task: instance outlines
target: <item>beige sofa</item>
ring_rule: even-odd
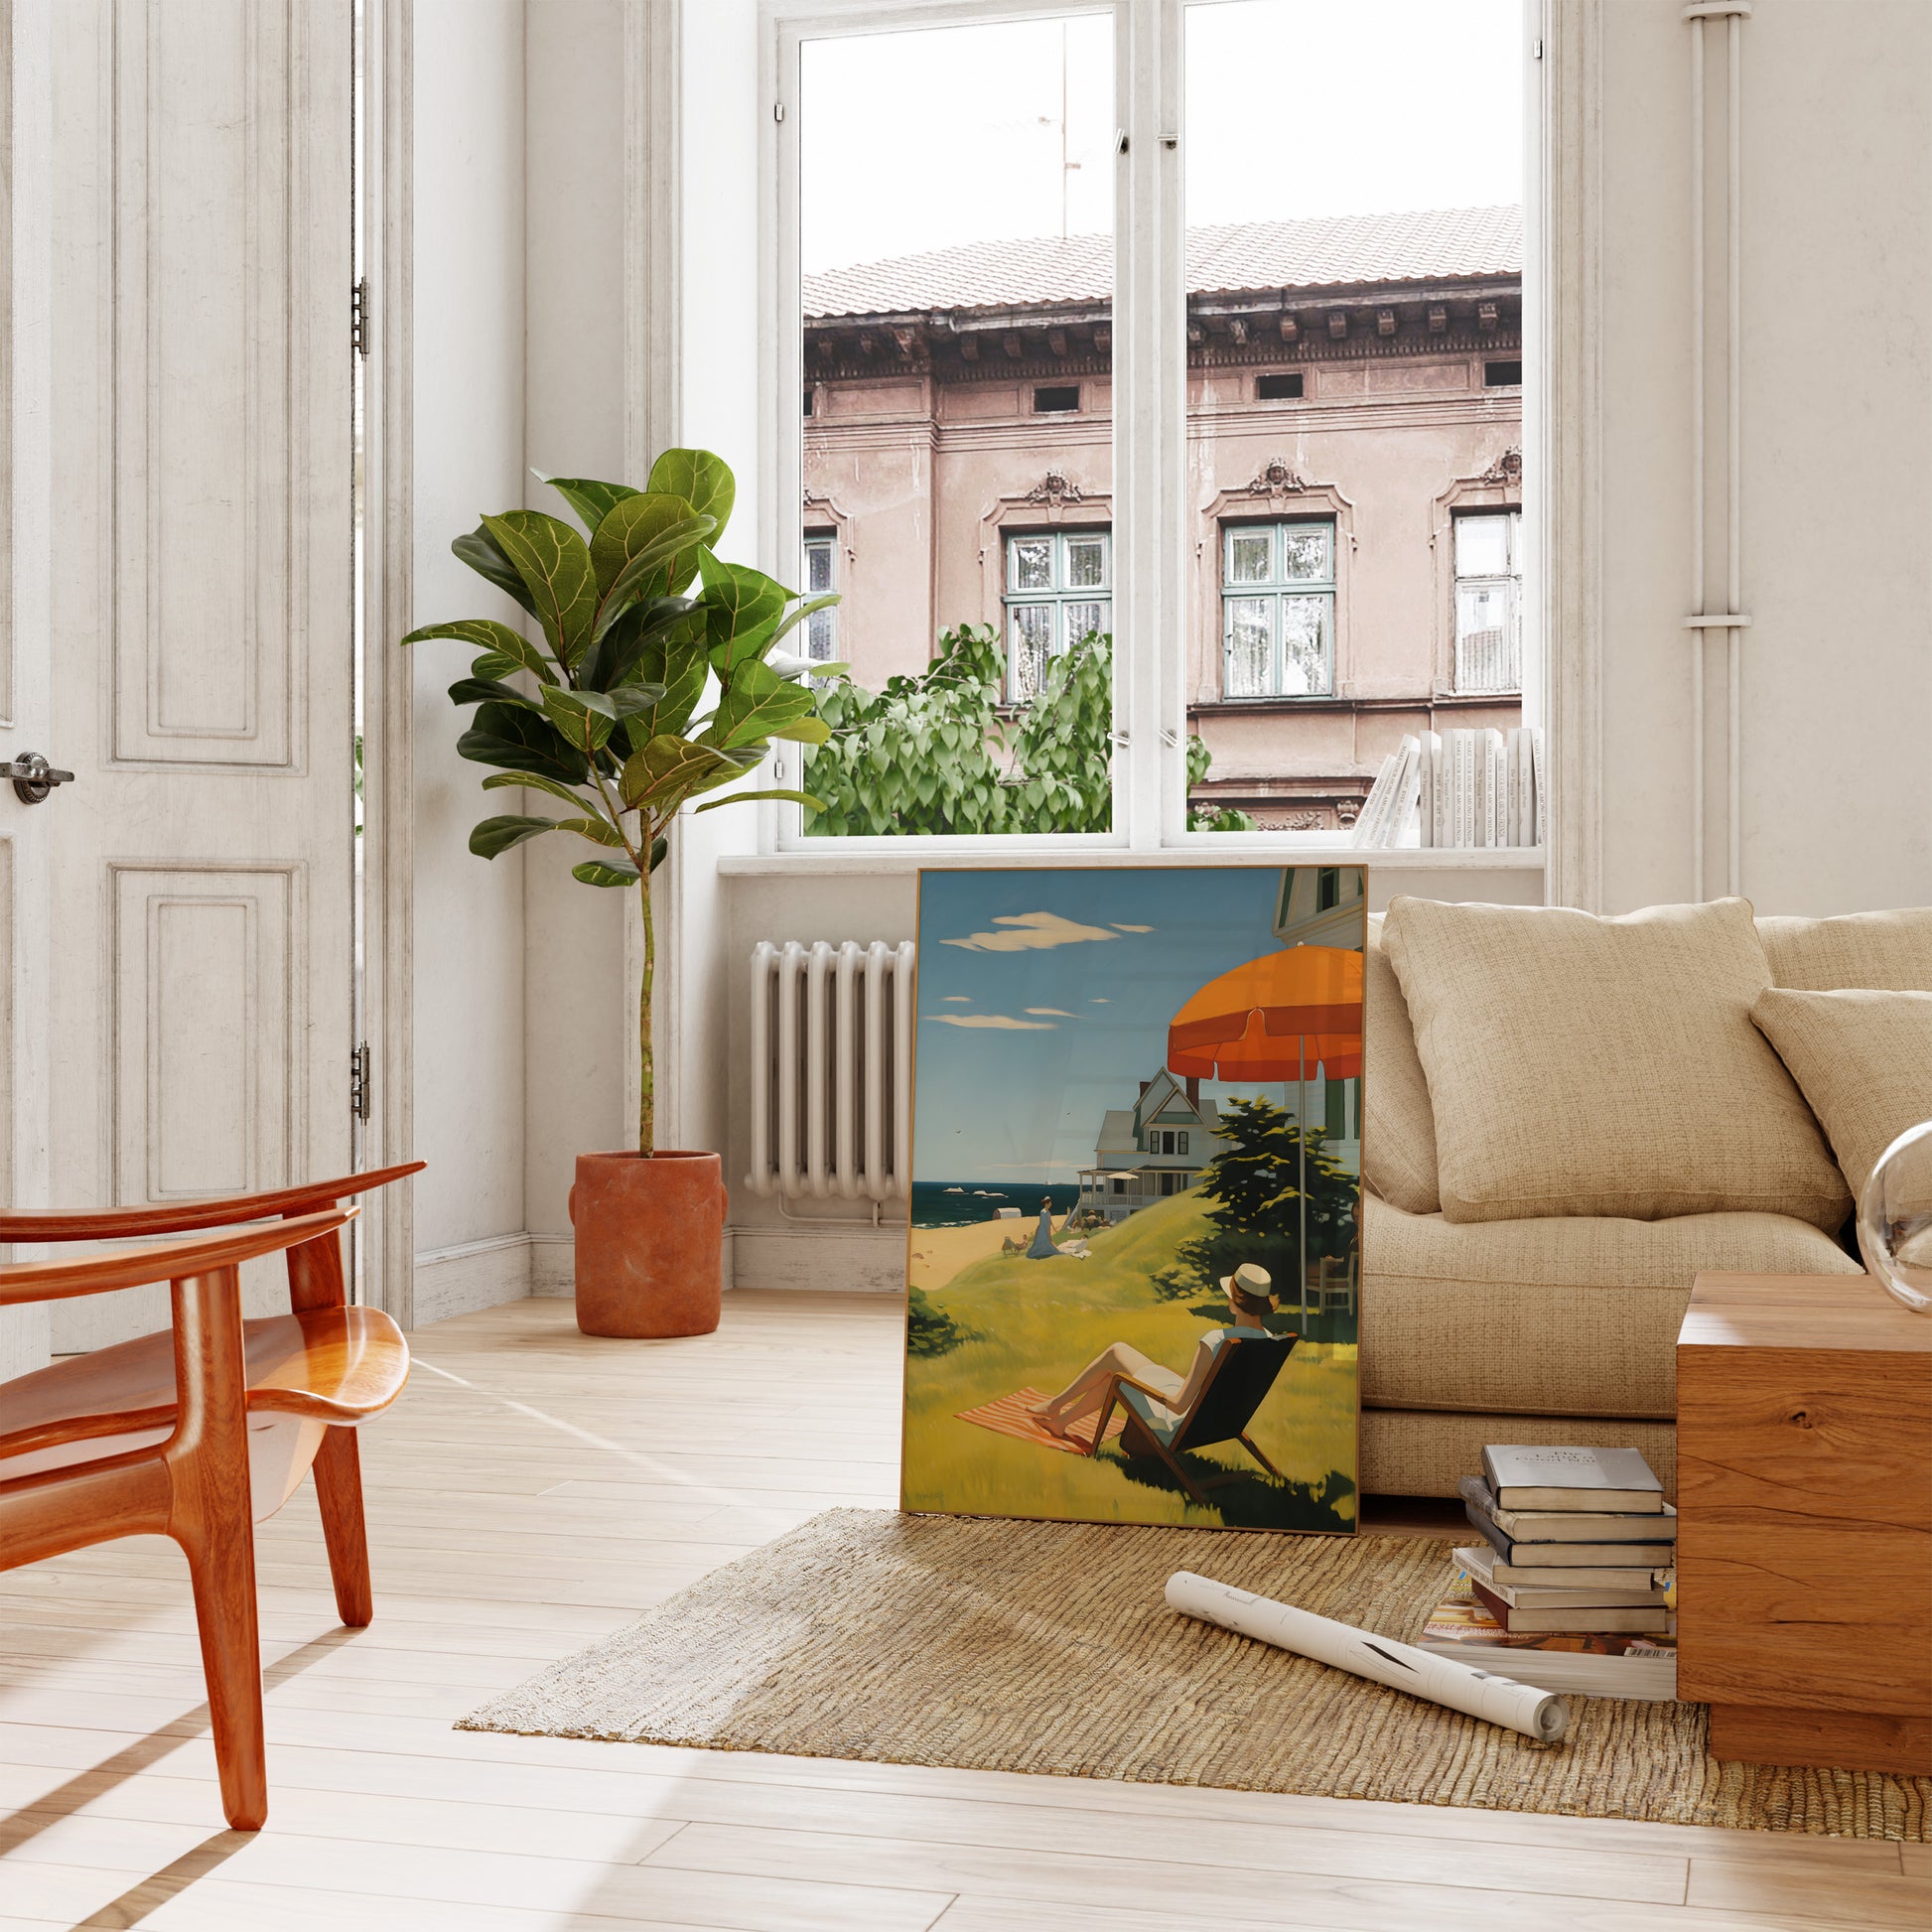
[[[1364,1077],[1361,1485],[1369,1493],[1450,1496],[1486,1442],[1633,1443],[1672,1489],[1674,1483],[1675,1338],[1694,1276],[1702,1269],[1856,1275],[1861,1265],[1825,1225],[1837,1217],[1811,1200],[1807,1213],[1715,1210],[1639,1220],[1558,1209],[1529,1218],[1448,1219],[1439,1193],[1436,1112],[1404,990],[1378,917],[1371,919],[1365,978],[1367,1062]],[[1932,911],[1813,919],[1762,917],[1755,922],[1771,984],[1820,992],[1850,987],[1932,990]],[[1579,1009],[1574,1025],[1587,1029],[1596,1016]],[[1405,958],[1413,993],[1418,962]]]

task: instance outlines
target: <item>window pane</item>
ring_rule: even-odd
[[[1009,543],[1009,585],[1015,591],[1044,591],[1052,589],[1052,540],[1047,537],[1026,539],[1014,538]]]
[[[1099,588],[1106,583],[1106,542],[1100,538],[1070,538],[1066,540],[1066,563],[1065,586],[1069,589]]]
[[[1455,518],[1455,572],[1458,577],[1501,576],[1509,571],[1509,517],[1505,515],[1482,515],[1466,514]]]
[[[830,541],[811,540],[807,542],[805,549],[805,589],[808,594],[820,594],[833,589],[833,547]]]
[[[1011,614],[1010,652],[1010,697],[1017,702],[1026,702],[1037,692],[1054,645],[1055,608],[1052,604],[1014,605]]]
[[[803,820],[807,833],[887,835],[1108,830],[1112,666],[1078,678],[1030,724],[1003,711],[1031,699],[1052,654],[1109,625],[1115,158],[1114,31],[1111,13],[1070,13],[894,31],[828,32],[801,41],[796,128],[802,369],[813,407],[801,423],[800,527],[838,520],[836,653],[853,671],[825,694],[833,741],[805,759],[804,788],[829,804]],[[1024,804],[1029,775],[1062,777],[1072,769],[1082,782],[1047,786],[1050,804]],[[916,735],[929,749],[919,757],[895,751]]]
[[[1235,532],[1228,537],[1227,581],[1231,584],[1262,584],[1270,581],[1272,569],[1273,533],[1269,529]]]
[[[1505,519],[1465,534],[1486,551],[1458,567],[1459,509],[1502,520],[1522,499],[1522,388],[1487,386],[1484,367],[1522,357],[1524,0],[1207,0],[1182,6],[1187,443],[1167,483],[1183,494],[1193,581],[1182,604],[1196,627],[1183,640],[1189,728],[1201,741],[1188,810],[1195,824],[1331,833],[1352,826],[1379,768],[1409,735],[1520,724],[1520,654],[1513,618],[1467,678],[1453,667],[1458,578],[1510,579],[1514,549]],[[1279,591],[1270,637],[1249,599]],[[1451,684],[1476,700],[1448,710],[1439,701]]]
[[[1333,577],[1331,533],[1332,526],[1325,524],[1289,524],[1283,530],[1283,576],[1285,583],[1331,582]]]
[[[1236,599],[1228,602],[1228,634],[1226,694],[1231,698],[1273,695],[1272,599]]]
[[[832,609],[813,613],[806,621],[807,656],[819,662],[830,662],[836,654],[836,620]]]
[[[1109,606],[1103,603],[1081,603],[1069,602],[1064,607],[1064,640],[1070,645],[1108,628],[1108,616]]]
[[[1320,596],[1292,596],[1281,599],[1283,695],[1319,695],[1330,689],[1326,645],[1332,599]]]
[[[1514,584],[1507,580],[1498,583],[1457,585],[1454,683],[1458,693],[1512,692],[1520,689],[1520,647],[1515,620],[1516,604]]]

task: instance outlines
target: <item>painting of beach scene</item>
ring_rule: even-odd
[[[1338,1534],[1356,1525],[1364,873],[1358,867],[1198,867],[922,871],[920,881],[902,1486],[907,1511]]]

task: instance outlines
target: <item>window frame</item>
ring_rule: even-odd
[[[1336,697],[1336,681],[1340,525],[1331,511],[1278,517],[1223,518],[1220,524],[1220,573],[1222,703],[1231,706],[1277,702],[1327,701]],[[1325,678],[1321,689],[1299,692],[1284,691],[1285,647],[1284,606],[1290,599],[1321,599],[1324,615],[1322,633]],[[1232,693],[1233,606],[1243,603],[1266,603],[1270,608],[1270,690]],[[1320,579],[1291,578],[1286,572],[1285,557],[1290,529],[1320,527],[1326,533],[1327,571]],[[1264,580],[1239,581],[1232,578],[1234,545],[1242,538],[1266,530],[1270,546],[1269,576]]]
[[[1088,631],[1070,637],[1066,621],[1069,610],[1092,604],[1102,609],[1102,621],[1091,628],[1110,635],[1112,624],[1112,530],[1107,524],[1073,524],[1039,529],[1011,526],[1002,527],[1003,562],[1001,608],[1007,702],[1024,705],[1031,696],[1020,691],[1016,668],[1014,613],[1023,609],[1050,608],[1054,614],[1053,634],[1047,649],[1046,662],[1062,655]],[[1050,585],[1044,589],[1022,587],[1015,583],[1015,545],[1042,541],[1051,545]],[[1067,552],[1070,544],[1095,541],[1102,545],[1102,580],[1099,586],[1075,586],[1067,582]]]
[[[759,135],[759,554],[766,568],[797,548],[803,418],[779,400],[803,383],[798,252],[800,57],[805,40],[1050,17],[1111,14],[1114,24],[1116,147],[1111,598],[1114,644],[1113,828],[1105,833],[827,839],[806,836],[796,804],[757,805],[759,853],[780,871],[796,860],[842,871],[914,871],[926,863],[1050,863],[1054,856],[1303,861],[1317,851],[1357,852],[1348,830],[1206,833],[1186,829],[1187,631],[1194,512],[1180,487],[1188,445],[1186,316],[1180,116],[1186,9],[1210,0],[757,0],[763,99],[771,104]],[[1542,579],[1551,435],[1542,389],[1548,385],[1546,260],[1554,250],[1546,211],[1562,181],[1551,145],[1552,106],[1567,115],[1577,50],[1549,0],[1524,0],[1521,48],[1525,96],[1524,445],[1535,452],[1522,495],[1525,566],[1519,600],[1525,723],[1545,723],[1547,612],[1557,605]],[[778,747],[769,783],[800,783],[798,748]],[[1399,864],[1432,868],[1472,863],[1466,854],[1402,852]],[[1338,586],[1328,642],[1331,685],[1339,681],[1341,602]],[[1575,241],[1565,236],[1563,293],[1576,278]],[[1347,564],[1340,525],[1334,534],[1336,577]],[[1545,39],[1568,66],[1544,64]],[[1542,850],[1507,862],[1541,866]]]

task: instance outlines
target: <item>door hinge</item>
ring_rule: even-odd
[[[355,282],[351,290],[351,344],[353,352],[359,357],[366,359],[370,350],[370,307],[367,278],[363,277]]]
[[[371,1116],[372,1087],[371,1070],[371,1049],[365,1041],[356,1045],[351,1051],[349,1090],[352,1117],[360,1122],[367,1123]]]
[[[785,109],[782,101],[774,101],[773,106],[773,114],[774,122],[782,124],[785,118]]]

